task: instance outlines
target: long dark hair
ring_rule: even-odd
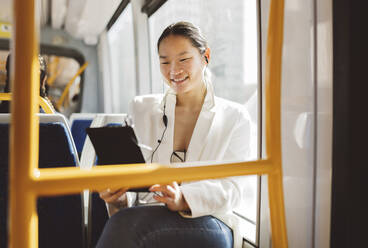
[[[40,96],[45,97],[47,96],[46,85],[43,85],[47,83],[44,80],[47,75],[47,65],[45,59],[40,55],[38,55],[38,58],[40,66]],[[11,55],[10,53],[7,57],[6,62],[6,75],[4,91],[5,93],[9,93],[10,91],[10,77],[11,73],[10,69],[11,59]]]
[[[159,38],[157,44],[157,48],[159,51],[159,46],[162,40],[171,35],[175,35],[184,37],[191,41],[192,45],[195,47],[199,50],[200,54],[204,54],[208,46],[207,40],[205,38],[202,34],[199,28],[189,22],[182,22],[184,21],[180,22],[174,23],[168,26],[163,32]]]

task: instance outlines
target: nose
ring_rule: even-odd
[[[173,63],[170,69],[170,77],[173,77],[178,75],[184,72],[183,71],[178,65],[175,64],[177,63]]]
[[[170,71],[170,77],[174,77],[181,74],[182,72],[183,74],[183,70],[179,70],[175,71]]]

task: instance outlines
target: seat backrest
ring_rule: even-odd
[[[83,222],[81,194],[75,195],[53,197],[40,197],[37,201],[37,208],[39,220],[39,247],[43,248],[50,247],[83,247],[85,238]],[[39,149],[39,168],[49,168],[75,166],[79,166],[79,161],[75,146],[68,125],[64,116],[60,115],[39,114],[40,118]],[[0,163],[1,175],[0,200],[1,217],[0,232],[0,247],[6,247],[6,220],[7,212],[8,170],[9,132],[10,114],[0,114]]]
[[[106,207],[104,201],[100,198],[98,193],[91,193],[89,197],[84,199],[88,199],[88,202],[84,202],[89,206],[85,209],[89,209],[88,213],[88,228],[87,226],[88,237],[87,239],[89,244],[88,247],[95,247],[99,238],[108,219],[108,215]],[[92,122],[91,127],[99,127],[109,125],[119,125],[126,123],[128,120],[128,116],[125,114],[97,114]],[[92,144],[88,136],[87,137],[83,149],[81,156],[81,168],[89,168],[95,165],[96,159],[96,154]]]
[[[74,140],[78,154],[79,154],[80,157],[86,138],[86,134],[87,136],[85,129],[89,127],[90,127],[91,124],[96,115],[97,114],[89,113],[74,113],[70,116],[69,120],[71,121],[69,121],[71,128],[72,136]]]

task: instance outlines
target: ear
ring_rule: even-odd
[[[204,53],[204,57],[208,59],[207,60],[205,59],[207,65],[210,61],[210,48],[207,48]]]

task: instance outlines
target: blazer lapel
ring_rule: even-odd
[[[213,121],[215,116],[215,112],[211,110],[207,110],[203,109],[202,110],[199,116],[193,132],[191,140],[188,148],[186,161],[188,162],[193,161],[197,161],[201,160],[201,155],[202,157],[203,150],[206,145],[208,137],[211,132],[211,130],[213,127]]]
[[[213,89],[212,84],[207,84],[207,93],[203,104],[202,109],[195,126],[190,143],[188,148],[187,155],[187,161],[196,161],[203,160],[203,156],[204,149],[207,145],[209,135],[213,132],[214,127],[214,123],[216,108],[214,93]]]
[[[217,129],[213,126],[215,115],[216,110],[215,103],[215,99],[212,84],[207,84],[207,93],[199,116],[194,129],[188,149],[186,157],[186,161],[198,161],[202,159],[202,155],[206,146],[209,135],[212,133],[213,129]],[[153,161],[160,161],[160,163],[169,164],[171,155],[173,151],[174,135],[175,111],[176,101],[176,97],[175,93],[170,91],[170,88],[168,92],[167,92],[161,105],[161,109],[163,110],[166,104],[165,113],[168,118],[168,126],[163,139],[157,151],[157,158],[153,158]],[[158,131],[158,133],[162,133],[164,129],[164,125],[162,123],[162,131]]]

